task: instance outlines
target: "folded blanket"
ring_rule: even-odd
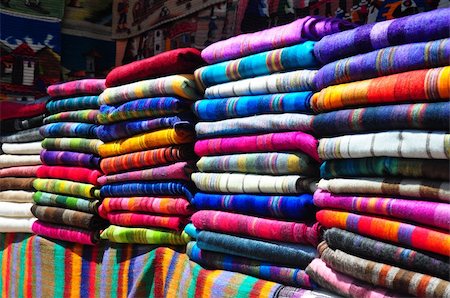
[[[56,114],[61,112],[70,111],[75,111],[87,109],[98,109],[100,105],[99,106],[98,100],[98,96],[81,96],[83,97],[78,97],[56,100],[52,100],[47,103],[46,108],[49,114]]]
[[[263,51],[299,43],[306,40],[319,40],[324,36],[352,28],[356,25],[336,18],[325,18],[318,16],[307,16],[286,25],[275,27],[254,33],[243,34],[221,41],[216,42],[204,49],[201,54],[203,59],[209,63],[213,63],[236,58]]]
[[[81,80],[78,80],[57,84],[52,85],[47,88],[47,92],[50,96],[55,97],[66,97],[75,95],[86,94],[92,94],[94,95],[99,94],[106,88],[104,79],[85,79]]]
[[[120,156],[106,158],[102,158],[101,161],[100,166],[104,174],[107,175],[135,169],[137,170],[149,167],[154,167],[176,162],[195,159],[195,155],[191,145],[183,145],[181,146],[168,146],[168,147],[122,155]]]
[[[77,152],[86,153],[98,154],[98,148],[103,142],[97,139],[72,138],[45,138],[42,142],[42,147],[46,149],[52,150],[71,151]]]
[[[245,238],[224,234],[207,231],[202,231],[198,233],[197,243],[198,247],[204,250],[233,255],[266,262],[272,262],[275,264],[286,265],[290,267],[300,268],[304,268],[313,260],[316,255],[316,251],[314,247],[288,243],[282,243],[278,242],[274,243]]]
[[[256,77],[282,71],[317,68],[318,64],[313,52],[315,42],[308,41],[299,44],[283,48],[255,54],[242,58],[202,67],[195,71],[195,79],[201,86],[205,88],[210,86],[232,81],[248,78]]]
[[[113,175],[109,175],[103,176],[98,179],[98,182],[103,185],[106,184],[117,183],[129,181],[137,181],[160,180],[181,180],[190,181],[190,174],[194,171],[194,167],[192,163],[183,162],[179,162],[165,166],[157,167],[149,169],[133,171]]]
[[[238,137],[220,138],[201,140],[197,141],[194,148],[197,155],[199,156],[218,155],[242,153],[263,152],[296,151],[304,152],[318,161],[317,147],[318,141],[311,135],[301,132],[285,132],[283,133],[276,133]]]
[[[137,135],[130,138],[117,140],[112,142],[105,143],[99,146],[99,153],[101,157],[109,157],[129,153],[151,149],[154,149],[174,145],[190,143],[194,141],[195,134],[192,128],[188,127],[175,127]]]
[[[2,202],[4,201],[0,202],[0,217],[21,218],[31,218],[33,215],[30,210],[33,205],[32,203],[28,203],[8,202]]]
[[[110,241],[110,242],[127,243],[154,244],[161,245],[161,244],[178,245],[184,245],[189,242],[190,238],[186,233],[182,232],[166,231],[153,229],[120,227],[114,225],[110,225],[107,229],[103,230],[100,236],[102,239],[106,239]]]
[[[46,102],[42,101],[29,103],[25,103],[16,101],[12,101],[0,100],[0,120],[16,119],[17,118],[21,119],[26,118],[33,117],[44,114],[46,111]]]
[[[352,135],[330,138],[323,138],[319,140],[318,152],[320,159],[360,158],[378,156],[409,158],[440,159],[450,159],[450,134],[443,132],[434,132],[401,130],[399,131],[391,131],[368,134]]]
[[[51,166],[41,165],[37,171],[36,177],[41,178],[48,178],[68,180],[86,183],[94,185],[98,185],[98,178],[102,176],[102,173],[97,170],[80,167]]]
[[[0,201],[5,202],[12,202],[25,203],[32,202],[33,200],[33,195],[34,193],[30,191],[16,190],[10,190],[6,191],[0,191]]]
[[[270,75],[247,79],[229,82],[209,87],[205,90],[205,98],[223,98],[236,96],[255,95],[281,93],[285,93],[314,90],[313,80],[317,72],[314,70],[300,70],[284,73],[278,73]]]
[[[288,93],[276,94],[234,97],[222,99],[208,99],[195,102],[193,110],[200,120],[207,121],[214,121],[232,118],[236,118],[260,114],[277,113],[292,113],[297,112],[310,113],[310,99],[312,96],[312,92],[294,92],[292,93]]]
[[[32,228],[32,232],[35,234],[46,237],[65,241],[78,243],[88,245],[95,245],[99,240],[99,235],[98,231],[91,231],[83,229],[78,228],[59,225],[48,223],[38,220],[33,223]]]
[[[311,107],[316,112],[341,109],[346,107],[379,105],[383,105],[406,102],[425,102],[444,101],[449,98],[450,94],[450,66],[445,67],[411,71],[362,81],[354,82],[328,87],[315,94],[311,100]]]
[[[85,110],[71,111],[65,112],[61,112],[57,114],[51,115],[45,118],[44,120],[44,124],[54,123],[59,122],[75,122],[90,123],[94,124],[97,123],[97,119],[99,112],[99,110],[95,109],[87,109]]]
[[[33,166],[42,164],[42,162],[39,155],[18,155],[0,154],[0,169],[12,167],[27,166]]]
[[[43,124],[43,120],[45,117],[44,113],[41,115],[35,116],[31,118],[9,119],[0,121],[0,132],[3,134],[13,133],[19,131],[37,127],[41,126]]]
[[[321,237],[320,226],[316,223],[311,222],[303,223],[282,221],[251,216],[218,211],[200,210],[192,215],[191,220],[195,227],[201,230],[205,230],[234,235],[241,235],[245,237],[252,237],[274,241],[300,243],[316,246],[319,242],[319,237]]]
[[[363,177],[355,179],[333,179],[327,180],[323,179],[319,181],[318,188],[333,193],[347,193],[362,194],[366,195],[371,194],[375,194],[389,196],[398,196],[418,198],[430,200],[438,200],[448,202],[450,202],[450,183],[430,180],[421,180],[389,178],[366,178]]]
[[[203,250],[199,248],[195,242],[189,242],[187,245],[187,249],[186,253],[190,259],[204,267],[211,269],[218,269],[237,272],[280,283],[282,284],[311,289],[317,287],[305,272],[296,268],[291,268],[272,264],[235,256]]]
[[[82,197],[92,199],[99,198],[99,192],[92,184],[74,182],[66,180],[56,179],[47,179],[39,178],[34,180],[33,185],[36,190],[40,191],[53,193],[66,195],[70,195]]]
[[[142,98],[123,103],[117,106],[103,105],[100,108],[100,112],[97,119],[100,124],[107,124],[120,121],[144,118],[152,118],[175,114],[188,111],[190,106],[190,102],[173,97],[155,97],[153,98]]]
[[[330,228],[334,227],[354,232],[366,236],[388,241],[402,245],[427,251],[439,254],[446,256],[450,256],[450,234],[432,229],[413,225],[379,217],[365,216],[346,212],[330,210],[322,210],[316,213],[317,220],[326,228]]]
[[[272,153],[253,153],[217,156],[203,156],[197,163],[197,167],[200,172],[231,172],[278,175],[295,174],[306,176],[318,177],[318,163],[306,154],[300,153],[281,153],[276,152]]]
[[[431,202],[406,199],[393,198],[373,197],[361,197],[345,195],[337,195],[327,192],[321,190],[317,190],[314,195],[314,204],[323,209],[339,209],[352,212],[382,215],[391,218],[395,218],[407,222],[413,222],[447,230],[450,226],[450,204],[444,203]]]
[[[42,126],[39,130],[41,135],[44,137],[50,137],[54,138],[63,137],[92,138],[97,138],[96,130],[97,125],[93,124],[83,123],[59,122],[61,123],[53,123]]]
[[[71,226],[89,230],[98,229],[106,226],[105,224],[106,222],[99,217],[93,214],[79,211],[71,210],[63,208],[45,206],[33,205],[31,209],[32,214],[41,221],[56,224]]]
[[[109,72],[106,78],[106,86],[110,87],[122,85],[133,82],[175,74],[189,73],[193,73],[195,69],[201,66],[205,63],[200,55],[200,51],[194,48],[182,48],[173,50],[167,51],[151,57],[121,66],[115,68]]]
[[[183,182],[137,182],[123,183],[107,185],[102,186],[100,191],[101,197],[118,197],[141,196],[151,195],[162,196],[184,196],[190,201],[193,197],[193,191],[189,185]]]
[[[192,239],[196,239],[200,230],[196,229],[194,225],[192,223],[188,223],[184,228],[184,232],[189,235]]]
[[[35,127],[37,128],[33,128],[25,130],[20,131],[10,135],[0,136],[0,142],[3,143],[27,143],[44,140],[42,139],[44,138],[40,135],[39,128],[40,127]]]
[[[421,252],[378,241],[343,230],[333,228],[325,231],[324,238],[328,246],[334,250],[341,250],[353,255],[358,256],[376,261],[401,267],[410,270],[427,274],[448,280],[450,275],[450,269],[447,259],[438,255],[425,254]]]
[[[39,166],[35,165],[37,166],[22,166],[12,167],[0,169],[0,177],[36,177],[37,169],[38,171]]]
[[[107,88],[99,97],[98,104],[105,105],[113,105],[139,98],[163,96],[176,96],[187,99],[192,100],[199,98],[199,94],[197,92],[194,80],[194,76],[186,74],[187,75],[174,75],[136,82],[116,87]]]
[[[104,198],[99,209],[99,214],[104,217],[105,217],[107,213],[114,211],[127,211],[147,213],[152,213],[174,215],[188,215],[192,214],[192,208],[187,199],[182,197],[127,197],[125,198]]]
[[[4,178],[0,178],[0,191],[11,190],[28,190],[32,191],[33,189],[33,182],[36,178],[34,177],[26,178],[6,177]]]
[[[90,213],[97,213],[100,203],[98,200],[89,200],[81,198],[67,196],[37,191],[32,198],[36,204],[44,206],[51,206],[58,207]]]
[[[338,177],[368,177],[372,176],[383,177],[395,176],[406,177],[422,178],[446,181],[450,179],[449,175],[450,171],[448,163],[441,160],[419,159],[411,159],[388,157],[374,157],[372,158],[344,159],[329,160],[324,162],[320,167],[321,177],[327,179]]]
[[[234,195],[226,195],[205,193],[197,192],[190,203],[198,210],[207,209],[218,210],[255,215],[259,216],[285,219],[298,220],[307,218],[315,214],[315,210],[312,195],[308,194],[303,194],[295,196],[273,196],[251,195],[240,194]]]
[[[195,128],[198,138],[216,137],[220,136],[239,135],[276,132],[289,131],[302,131],[307,132],[311,131],[311,124],[313,117],[312,115],[296,114],[285,113],[283,114],[272,114],[258,115],[247,117],[230,119],[214,122],[201,122],[196,124]]]
[[[161,228],[178,231],[182,230],[189,220],[185,217],[175,216],[166,216],[129,212],[107,212],[106,217],[111,224],[116,225],[130,227],[140,227],[145,228],[150,227]]]
[[[16,218],[0,217],[0,233],[32,233],[32,226],[33,224],[36,220],[36,218]]]
[[[1,151],[5,154],[29,155],[36,154],[40,154],[41,150],[43,149],[41,145],[41,141],[37,142],[25,143],[6,143],[0,144],[0,151]]]
[[[65,151],[55,151],[43,150],[41,153],[42,162],[46,165],[57,166],[55,165],[71,166],[93,168],[99,168],[100,158],[92,154],[88,154],[75,152]]]

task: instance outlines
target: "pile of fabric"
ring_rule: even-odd
[[[100,236],[112,242],[166,245],[184,245],[190,240],[183,230],[192,212],[190,203],[194,192],[190,180],[190,175],[195,164],[193,145],[195,138],[193,116],[190,110],[192,103],[199,98],[193,77],[194,70],[204,64],[199,51],[191,48],[186,48],[172,51],[116,68],[109,73],[106,79],[107,89],[99,96],[100,112],[98,118],[101,125],[98,130],[99,137],[104,143],[98,148],[102,158],[100,166],[105,176],[100,178],[102,202],[99,211],[101,216],[110,221],[111,225]]]
[[[102,143],[97,136],[97,116],[99,112],[98,96],[105,88],[104,80],[92,79],[87,79],[49,86],[48,92],[52,98],[46,105],[48,114],[44,121],[45,125],[40,128],[40,133],[44,139],[42,145],[41,159],[44,164],[37,169],[37,178],[33,184],[36,191],[33,197],[35,204],[32,208],[32,212],[39,219],[32,226],[33,232],[41,236],[73,242],[92,245],[99,241],[99,231],[108,224],[98,216],[98,208],[100,200],[97,178],[100,178],[98,149]]]
[[[322,209],[316,215],[318,222],[327,229],[318,250],[320,256],[309,265],[306,271],[319,285],[343,296],[358,297],[388,297],[397,296],[450,297],[450,275],[448,262],[450,254],[450,206],[449,171],[450,143],[449,125],[450,107],[449,99],[450,91],[450,9],[442,9],[394,20],[368,25],[326,37],[315,45],[314,54],[323,63],[328,63],[318,71],[314,81],[320,91],[313,96],[311,106],[318,113],[312,124],[314,131],[321,136],[318,149],[319,156],[324,162],[321,166],[321,180],[314,195],[314,204]]]
[[[31,233],[31,226],[36,219],[31,212],[32,203],[33,201],[32,197],[34,192],[33,183],[36,178],[38,168],[41,163],[40,154],[42,150],[41,143],[42,138],[39,132],[39,128],[42,124],[45,116],[45,103],[48,98],[44,98],[31,102],[5,101],[0,101],[0,232],[18,232]]]

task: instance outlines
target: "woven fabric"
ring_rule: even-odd
[[[184,228],[184,232],[190,236],[193,240],[197,238],[200,231],[201,230],[196,229],[194,225],[192,223],[188,223]]]
[[[25,190],[32,191],[33,189],[33,182],[35,179],[35,177],[22,178],[10,177],[6,177],[4,178],[0,178],[0,191],[13,190]]]
[[[55,194],[45,192],[37,191],[32,197],[35,203],[39,205],[46,206],[51,206],[58,207],[90,213],[97,213],[97,210],[100,204],[98,200],[89,200],[81,198],[74,197]]]
[[[58,100],[52,100],[47,103],[46,108],[49,114],[56,114],[62,112],[71,111],[75,111],[87,109],[98,109],[100,105],[99,106],[98,100],[98,96],[84,96],[80,97],[77,97]]]
[[[187,183],[183,182],[178,182],[136,182],[122,183],[107,185],[102,186],[100,191],[101,197],[119,197],[142,196],[150,195],[163,196],[182,196],[186,197],[189,201],[193,198],[193,194],[191,188]]]
[[[73,181],[86,183],[94,185],[98,185],[98,178],[102,176],[102,173],[97,170],[80,167],[51,166],[41,165],[37,171],[36,177],[41,178],[52,178],[56,179],[69,180]]]
[[[183,245],[187,244],[191,238],[183,232],[166,231],[153,229],[120,227],[115,225],[111,225],[103,231],[100,236],[102,239],[106,239],[111,242],[126,243],[154,244],[160,244]]]
[[[98,154],[98,150],[99,146],[103,144],[103,142],[97,139],[73,138],[45,138],[42,142],[42,147],[49,150],[66,151],[71,151],[76,152]]]
[[[43,149],[41,145],[41,142],[33,142],[29,143],[6,143],[0,144],[0,151],[4,154],[8,154],[27,155],[40,154],[41,150]]]
[[[418,249],[439,254],[446,256],[450,256],[450,236],[447,232],[443,232],[428,228],[413,225],[379,217],[368,216],[339,211],[327,210],[322,210],[316,213],[317,220],[326,228],[330,228],[334,227],[357,233],[362,235],[376,238]]]
[[[290,113],[297,112],[310,113],[310,99],[312,96],[312,92],[294,92],[292,93],[285,93],[269,95],[261,95],[234,97],[222,99],[209,99],[197,101],[194,105],[193,110],[200,120],[205,121],[216,121],[231,118],[236,118],[260,114],[277,113]]]
[[[82,244],[87,245],[94,245],[98,242],[99,238],[98,232],[79,228],[58,225],[37,220],[32,225],[32,231],[33,233],[44,237]]]
[[[26,103],[15,101],[0,100],[0,119],[1,121],[10,119],[23,118],[33,117],[44,114],[46,111],[46,102],[42,101],[29,103]]]
[[[103,199],[102,203],[99,209],[99,213],[103,216],[112,211],[126,211],[148,213],[152,213],[172,215],[188,215],[192,214],[192,208],[187,200],[182,197],[141,197],[107,198],[109,197]]]
[[[47,179],[39,178],[34,180],[33,185],[36,190],[40,191],[72,196],[81,197],[92,199],[99,198],[98,190],[91,184],[74,182],[72,181],[57,179]]]
[[[195,78],[201,85],[205,87],[242,79],[260,76],[282,71],[302,69],[318,68],[318,63],[313,53],[315,42],[307,41],[306,42],[296,45],[270,51],[255,54],[242,58],[202,67],[195,71]]]
[[[47,206],[32,205],[31,210],[32,214],[41,221],[51,223],[58,225],[65,225],[73,227],[77,227],[82,229],[91,230],[100,228],[105,226],[105,222],[98,217],[93,214],[63,208]]]
[[[32,202],[32,198],[34,193],[30,191],[16,190],[9,190],[7,191],[0,191],[0,201],[8,202],[12,202],[25,203]]]
[[[21,218],[31,218],[33,215],[30,210],[33,205],[32,203],[28,203],[8,202],[0,202],[0,217]]]
[[[67,137],[90,138],[97,138],[96,129],[97,125],[85,123],[80,123],[63,122],[59,123],[53,123],[42,126],[39,130],[41,135],[44,137],[50,137],[54,138],[61,137]]]
[[[41,115],[36,116],[29,118],[17,118],[5,120],[0,120],[0,131],[2,134],[6,134],[32,128],[39,127],[43,124],[43,120],[45,117],[44,113]],[[27,117],[25,116],[20,116],[23,117]],[[1,107],[1,102],[0,105]]]
[[[71,166],[93,168],[99,168],[100,158],[92,154],[80,153],[76,152],[64,151],[55,151],[43,150],[41,153],[42,162],[46,165],[57,166],[55,165]]]
[[[0,167],[1,169],[10,167],[29,166],[33,166],[42,164],[42,162],[39,155],[18,155],[0,154]]]
[[[40,166],[14,166],[16,167],[12,167],[0,169],[0,177],[36,177],[36,173],[39,167]]]
[[[91,109],[87,109],[85,110],[62,112],[46,117],[43,122],[45,124],[61,122],[75,122],[90,123],[94,124],[97,123],[97,119],[99,112],[98,110]]]
[[[450,97],[450,66],[445,67],[411,71],[362,81],[354,82],[328,87],[315,94],[311,100],[311,107],[316,112],[320,112],[341,109],[346,107],[378,105],[382,105],[406,102],[425,102],[444,101]]]
[[[107,220],[114,225],[129,227],[157,228],[160,228],[178,231],[182,230],[184,226],[188,221],[186,217],[174,216],[146,214],[131,212],[108,212],[106,215]]]
[[[92,94],[94,95],[99,94],[106,88],[104,79],[82,79],[84,80],[79,80],[52,85],[47,88],[47,92],[50,96],[55,97],[66,97],[75,95],[86,94]]]
[[[37,128],[33,128],[25,130],[20,131],[13,134],[8,135],[0,136],[0,142],[3,143],[28,143],[43,140],[43,137],[40,135],[38,126]]]
[[[0,217],[0,232],[1,234],[6,233],[32,233],[32,227],[33,223],[37,220],[34,218],[18,218]]]

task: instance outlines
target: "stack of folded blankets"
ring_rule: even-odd
[[[317,88],[322,90],[314,95],[311,103],[314,111],[322,113],[314,117],[312,125],[315,132],[321,136],[318,149],[319,156],[324,162],[321,166],[321,180],[314,195],[314,203],[321,209],[316,216],[318,222],[325,228],[324,239],[318,249],[320,256],[309,265],[306,271],[318,284],[341,295],[351,297],[390,297],[395,296],[450,297],[450,275],[448,262],[450,254],[450,204],[449,173],[450,141],[449,127],[450,105],[449,101],[450,89],[450,9],[441,9],[403,18],[364,26],[324,38],[315,45],[315,55],[325,65],[318,72],[314,80]]]
[[[45,98],[39,100],[27,103],[15,101],[0,101],[0,232],[18,232],[31,233],[31,226],[36,219],[31,212],[33,189],[33,182],[36,178],[37,169],[41,163],[40,157],[42,136],[39,133],[39,127],[42,125],[45,114]]]
[[[112,242],[164,245],[185,245],[189,240],[189,236],[182,231],[192,213],[191,202],[194,191],[189,178],[196,160],[193,148],[195,137],[193,115],[190,109],[193,102],[199,98],[193,75],[193,71],[204,64],[199,51],[190,47],[166,52],[156,56],[113,69],[106,78],[107,89],[99,96],[100,112],[98,118],[101,125],[98,131],[100,139],[105,143],[98,148],[102,158],[101,166],[104,176],[100,178],[102,202],[99,211],[102,217],[109,220],[112,225],[102,232],[101,237]]]
[[[93,245],[99,241],[99,232],[106,225],[105,221],[98,216],[98,208],[100,200],[97,178],[100,178],[98,149],[102,143],[97,136],[97,114],[99,113],[98,96],[105,88],[105,80],[95,79],[86,79],[49,86],[47,91],[52,98],[47,104],[48,115],[44,120],[44,125],[40,129],[41,136],[45,138],[42,142],[43,150],[41,154],[43,165],[37,169],[37,178],[33,184],[36,191],[33,197],[35,204],[32,208],[32,212],[39,219],[32,226],[33,232],[39,235],[55,239]]]
[[[192,173],[192,179],[199,190],[192,202],[197,211],[191,218],[192,222],[185,230],[195,241],[188,243],[187,252],[191,260],[209,268],[231,270],[296,287],[315,288],[303,269],[315,258],[320,235],[320,227],[316,221],[312,195],[319,175],[318,141],[311,134],[312,111],[310,107],[314,78],[318,64],[313,53],[315,41],[325,36],[353,26],[341,20],[307,17],[286,25],[251,34],[242,35],[211,45],[202,52],[202,56],[208,63],[217,63],[196,70],[195,74],[199,87],[205,88],[205,99],[195,102],[194,111],[201,121],[195,126],[198,139],[195,145],[195,153],[201,157],[197,164],[199,172]]]

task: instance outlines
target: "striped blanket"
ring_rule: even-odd
[[[33,185],[34,188],[39,191],[54,193],[66,195],[70,195],[92,199],[99,198],[99,193],[95,186],[90,184],[84,183],[80,183],[66,180],[56,179],[47,179],[39,178],[34,180]]]
[[[133,228],[111,225],[103,231],[100,236],[102,239],[106,239],[111,242],[124,243],[154,244],[182,245],[186,244],[190,241],[190,237],[184,232],[180,232],[161,230],[146,228]]]
[[[158,228],[178,231],[182,230],[189,220],[185,216],[166,215],[150,214],[146,214],[134,212],[115,212],[108,212],[105,217],[110,224],[125,227],[137,227],[154,228]]]
[[[102,186],[100,191],[101,197],[120,197],[143,196],[152,195],[161,196],[182,196],[186,197],[190,201],[193,197],[193,191],[188,183],[175,181],[173,182],[135,182],[123,183],[107,185]]]
[[[90,213],[97,213],[100,203],[98,200],[87,199],[68,196],[49,193],[45,192],[38,191],[33,194],[33,199],[36,204],[44,206],[51,206],[58,207]]]
[[[99,232],[73,227],[66,226],[59,224],[54,224],[38,220],[33,223],[32,228],[33,233],[41,236],[53,239],[61,240],[69,242],[73,242],[88,245],[94,245],[98,243],[99,239]]]
[[[192,208],[186,198],[180,196],[176,197],[167,196],[165,197],[124,197],[104,198],[98,212],[104,217],[108,213],[114,211],[129,211],[147,213],[167,214],[178,215],[188,215],[192,214]]]
[[[47,88],[47,92],[50,96],[55,97],[66,97],[75,95],[86,94],[92,94],[94,95],[99,94],[106,88],[104,79],[85,79],[73,81],[57,84],[52,85]]]
[[[45,138],[42,142],[42,147],[49,150],[62,151],[69,151],[85,153],[90,153],[98,155],[98,150],[99,146],[103,144],[103,142],[97,139],[90,139],[78,138]]]
[[[39,130],[41,135],[44,137],[58,138],[59,137],[66,137],[89,138],[97,138],[96,129],[97,125],[93,124],[83,123],[60,122],[58,123],[53,123],[42,126]]]
[[[77,227],[83,229],[90,230],[102,228],[106,227],[105,221],[91,213],[89,213],[57,207],[52,206],[48,206],[32,205],[31,211],[35,217],[44,222],[52,223],[58,225],[65,225],[73,227]]]
[[[36,177],[41,178],[53,178],[73,181],[86,183],[94,185],[98,185],[98,178],[102,175],[101,172],[95,169],[90,169],[82,167],[53,166],[42,165],[37,169]]]
[[[46,165],[53,165],[51,166],[57,165],[72,166],[92,168],[98,168],[100,162],[100,158],[95,155],[91,154],[82,153],[67,151],[54,151],[44,150],[41,152],[41,156],[42,162]]]
[[[85,109],[87,110],[70,111],[57,113],[49,116],[44,119],[44,124],[54,123],[61,122],[75,122],[90,123],[94,124],[97,123],[97,117],[99,113],[99,111],[98,110],[90,109]]]
[[[64,99],[47,101],[46,108],[49,114],[56,114],[61,112],[70,111],[75,111],[87,109],[98,109],[100,105],[99,106],[98,100],[98,96],[85,96],[81,97],[68,98]]]

